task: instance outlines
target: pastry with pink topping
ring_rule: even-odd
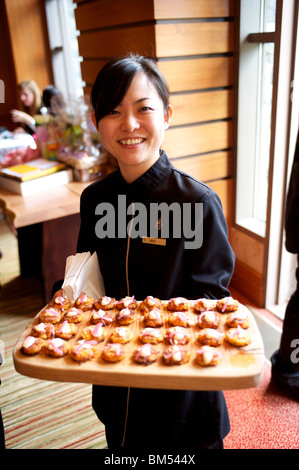
[[[55,308],[63,312],[67,310],[72,306],[73,302],[69,299],[63,296],[57,296],[51,300],[48,306],[49,307]]]
[[[112,332],[110,336],[110,342],[115,343],[119,343],[123,344],[127,343],[131,341],[133,337],[133,333],[131,329],[129,327],[123,326],[119,326],[121,327],[115,327]]]
[[[195,354],[195,359],[196,363],[200,365],[205,367],[210,366],[216,366],[219,362],[222,356],[222,354],[215,348],[208,346],[203,346],[202,348],[197,350]]]
[[[165,350],[163,352],[162,358],[164,363],[167,365],[179,365],[184,364],[188,362],[190,358],[190,353],[188,349],[183,346],[175,345],[171,345]]]
[[[152,296],[148,296],[140,303],[139,308],[141,312],[145,312],[149,310],[151,310],[155,308],[159,308],[161,305],[161,300]]]
[[[251,339],[250,335],[248,331],[240,327],[236,327],[238,328],[231,328],[226,332],[225,337],[226,341],[231,345],[239,347],[248,345],[251,341]]]
[[[175,298],[171,298],[168,302],[167,306],[168,310],[175,311],[187,311],[189,308],[189,303],[187,299],[183,297],[177,297]]]
[[[74,307],[78,308],[85,312],[86,311],[92,310],[92,309],[94,305],[94,299],[90,297],[83,292],[82,291],[79,296],[75,301],[74,303]]]
[[[125,308],[136,309],[136,308],[138,304],[134,296],[127,296],[116,302],[116,308],[120,310],[124,309]]]
[[[51,323],[46,323],[40,322],[32,327],[32,331],[31,332],[32,336],[38,337],[44,339],[50,339],[54,337],[55,335],[55,328],[53,324]]]
[[[227,313],[235,311],[239,308],[239,304],[238,300],[234,299],[231,297],[226,297],[217,301],[216,307],[219,312],[223,313]]]
[[[147,327],[142,330],[139,335],[139,340],[143,343],[157,344],[162,342],[164,339],[164,334],[162,330],[157,328]]]
[[[40,352],[44,344],[44,340],[42,338],[36,337],[30,335],[25,338],[25,339],[22,345],[21,351],[25,354],[30,355],[34,355]]]
[[[153,309],[149,311],[144,314],[144,325],[147,327],[159,327],[163,326],[164,322],[164,320],[160,309],[156,308]]]
[[[86,327],[82,330],[82,338],[86,340],[95,340],[99,342],[103,341],[105,337],[105,328],[99,323],[95,325],[90,325]]]
[[[98,310],[92,310],[92,313],[90,317],[90,322],[95,325],[96,324],[100,323],[102,326],[106,326],[110,325],[113,321],[113,316],[105,310],[100,309]]]
[[[74,361],[81,362],[85,362],[94,359],[97,355],[97,351],[96,347],[97,345],[97,341],[93,340],[88,341],[82,340],[80,340],[71,347],[70,352],[70,356]]]
[[[136,363],[141,364],[148,365],[153,363],[156,362],[160,354],[155,347],[151,344],[143,344],[142,346],[137,349],[133,352],[133,358]]]
[[[135,310],[127,307],[125,308],[124,308],[117,313],[115,317],[115,321],[121,325],[127,325],[133,323],[133,322],[135,318]]]
[[[126,355],[126,351],[124,346],[122,344],[118,343],[109,343],[107,344],[106,344],[102,352],[102,358],[107,362],[118,362],[122,360],[123,360]]]
[[[61,339],[68,340],[74,336],[75,336],[78,331],[78,328],[76,324],[68,322],[69,321],[65,320],[60,324],[56,326],[55,333],[56,337],[63,338]]]
[[[200,313],[197,320],[197,323],[200,328],[212,328],[217,329],[220,323],[220,316],[218,312],[210,310],[212,311],[205,311]]]
[[[165,337],[166,342],[172,345],[185,345],[189,343],[191,339],[191,336],[189,332],[184,328],[179,326],[169,328],[166,332]]]
[[[45,309],[41,311],[41,312],[39,315],[39,320],[44,323],[59,323],[62,317],[62,313],[61,311],[57,309],[52,307],[49,307]]]
[[[230,328],[235,328],[239,326],[245,329],[249,328],[250,324],[250,322],[249,315],[244,311],[238,310],[238,311],[228,314],[226,321],[226,325]]]
[[[64,313],[64,319],[70,322],[71,323],[79,323],[83,320],[84,316],[84,314],[83,310],[80,309],[75,307],[73,307]]]
[[[100,298],[94,303],[94,307],[97,309],[108,310],[114,309],[116,305],[116,299],[108,296],[104,296]]]
[[[198,333],[197,338],[201,343],[205,345],[217,347],[221,345],[223,342],[224,338],[224,334],[212,328],[204,328]]]
[[[194,304],[194,311],[198,313],[205,311],[208,311],[213,310],[216,308],[217,300],[202,298],[198,299],[197,299]]]
[[[54,338],[50,340],[46,340],[43,346],[43,350],[45,354],[52,357],[57,358],[63,357],[68,354],[69,350],[69,345],[67,341],[61,338]]]
[[[191,325],[191,321],[190,318],[187,313],[181,311],[177,311],[170,314],[168,318],[168,321],[170,325],[175,326],[188,327]]]

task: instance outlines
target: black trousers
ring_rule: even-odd
[[[298,256],[298,265],[296,272],[297,286],[295,291],[290,299],[286,309],[280,345],[279,350],[275,351],[271,358],[272,368],[272,380],[283,389],[299,399],[299,254]]]
[[[5,438],[3,422],[2,418],[1,409],[0,412],[0,449],[5,449]]]
[[[224,397],[222,392],[194,392],[194,391],[131,389],[120,387],[93,386],[92,401],[93,408],[99,419],[105,425],[106,437],[109,450],[131,450],[147,452],[152,451],[159,451],[175,453],[184,452],[195,452],[201,449],[214,449],[223,448],[223,439],[228,433],[230,429],[228,413]]]

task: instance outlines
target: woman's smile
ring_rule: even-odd
[[[120,144],[121,144],[128,147],[134,146],[142,143],[147,139],[143,138],[140,138],[134,137],[136,138],[123,139],[119,140]]]

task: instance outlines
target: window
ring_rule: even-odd
[[[265,237],[266,225],[268,190],[268,179],[270,155],[273,79],[276,0],[240,0],[240,28],[238,94],[237,162],[236,189],[236,223],[260,236]]]
[[[48,28],[49,40],[52,57],[52,64],[55,84],[62,92],[66,98],[77,98],[83,95],[83,84],[81,76],[80,60],[77,37],[79,33],[76,29],[76,25],[74,11],[75,6],[72,0],[46,0],[45,4]]]

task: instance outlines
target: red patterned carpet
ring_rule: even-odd
[[[265,364],[262,380],[258,387],[244,390],[224,391],[231,420],[231,431],[225,439],[224,443],[225,449],[299,449],[299,403],[287,397],[277,390],[271,383],[271,370],[269,365]]]

